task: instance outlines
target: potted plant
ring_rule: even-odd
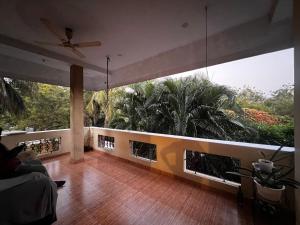
[[[293,172],[294,168],[282,165],[277,165],[274,163],[291,156],[290,154],[286,154],[279,156],[280,151],[282,150],[282,146],[277,150],[275,151],[270,158],[271,159],[266,159],[266,156],[263,152],[264,159],[260,159],[252,164],[254,169],[242,168],[238,168],[240,172],[226,172],[229,174],[236,175],[242,177],[246,177],[252,179],[255,185],[256,189],[257,196],[263,200],[266,200],[272,202],[281,202],[282,195],[287,186],[294,188],[298,188],[300,185],[300,183],[297,181],[288,177],[289,174]]]
[[[268,160],[267,157],[265,153],[264,152],[260,152],[260,154],[264,157],[259,159],[258,158],[257,167],[259,167],[263,172],[270,173],[271,173],[274,167],[274,162],[284,159],[282,157],[278,159],[274,159],[278,156],[278,153],[282,150],[283,146],[280,146],[272,155]]]

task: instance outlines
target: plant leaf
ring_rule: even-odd
[[[285,177],[289,174],[295,169],[293,168],[290,169],[285,173],[281,175],[277,178],[279,180]]]
[[[282,150],[283,146],[280,146],[275,152],[270,159],[270,161],[273,161],[277,154]]]
[[[251,178],[252,178],[252,177],[246,174],[238,173],[240,172],[235,172],[227,171],[226,174],[229,174],[242,177]]]
[[[260,154],[264,157],[262,158],[266,159],[266,156],[264,152],[260,151]]]

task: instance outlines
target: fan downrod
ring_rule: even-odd
[[[68,39],[68,42],[70,42],[71,38],[72,40],[73,34],[73,30],[70,28],[66,27],[65,30],[65,34]]]

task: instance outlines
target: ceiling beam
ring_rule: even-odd
[[[60,53],[53,52],[48,50],[22,41],[0,34],[0,43],[20,49],[47,57],[55,59],[61,61],[69,63],[71,65],[75,64],[83,67],[87,69],[93,70],[101,73],[105,73],[106,75],[106,69],[95,65],[89,64],[77,59],[59,54]],[[111,71],[109,71],[110,76],[111,75]]]
[[[70,83],[70,72],[68,71],[53,68],[46,65],[40,64],[19,59],[9,56],[0,54],[0,77],[8,77],[14,79],[24,80],[62,86],[69,87]],[[103,77],[84,75],[84,90],[94,91],[104,89],[105,85]]]

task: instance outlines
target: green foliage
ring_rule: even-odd
[[[9,129],[10,127],[14,127],[14,129],[24,129],[27,127],[32,127],[36,130],[47,130],[54,129],[69,128],[69,89],[57,86],[50,85],[44,84],[35,84],[29,83],[27,87],[22,82],[22,88],[17,89],[17,90],[23,98],[26,109],[23,113],[21,117],[17,117],[8,113],[1,115],[0,121],[0,125],[5,129]],[[14,84],[18,84],[15,81]]]
[[[265,103],[266,107],[268,107],[272,112],[282,116],[288,116],[293,117],[294,103],[294,87],[290,85],[284,85],[282,88],[274,92],[273,91],[272,97],[266,100]]]
[[[253,88],[247,87],[244,88],[238,91],[237,100],[236,100],[238,104],[241,108],[248,108],[260,110],[269,112],[269,109],[265,106],[264,101],[265,103],[266,98],[262,92],[258,91]]]
[[[275,91],[271,94],[271,97],[267,98],[263,93],[251,88],[247,87],[239,91],[237,97],[237,102],[242,108],[246,108],[255,109],[263,111],[268,112],[275,115],[293,117],[294,103],[294,85],[283,85],[281,88]]]
[[[109,91],[109,101],[107,101],[106,92],[84,92],[85,116],[85,125],[90,125],[133,130],[198,137],[277,145],[294,146],[293,102],[294,92],[293,86],[284,86],[275,92],[268,98],[262,93],[250,88],[245,88],[237,92],[227,87],[215,84],[205,78],[192,77],[177,80],[151,81],[135,84],[120,88],[116,88]],[[69,128],[69,90],[63,87],[34,83],[26,81],[8,80],[1,79],[1,87],[0,96],[2,111],[0,115],[0,126],[6,129],[13,127],[18,130],[27,127],[33,127],[37,130]],[[259,112],[267,112],[278,119],[279,123],[275,125],[269,125],[249,120],[244,112],[244,107],[260,110]],[[26,108],[21,117],[11,112],[17,112],[19,105],[15,102],[24,102],[22,108]],[[6,92],[15,97],[4,99]],[[9,104],[11,108],[5,107]]]
[[[270,99],[266,98],[262,93],[252,89],[247,88],[237,93],[227,87],[215,84],[204,78],[192,78],[155,82],[149,81],[130,85],[124,88],[118,88],[118,94],[109,96],[112,105],[109,117],[109,127],[113,128],[134,130],[197,137],[239,141],[244,142],[293,146],[294,141],[293,132],[293,122],[289,115],[283,117],[276,114],[276,109],[282,107],[282,94],[287,92],[281,89],[274,93]],[[96,119],[94,123],[99,126],[103,126],[106,117],[105,98],[104,91],[93,95],[87,109],[91,116]],[[242,108],[246,106],[255,109],[268,112],[278,117],[281,122],[276,125],[266,125],[254,122],[247,118]],[[276,102],[277,108],[271,103]],[[229,110],[234,116],[228,114]],[[265,104],[268,100],[269,105]]]
[[[143,83],[130,85],[126,88],[122,90],[122,94],[121,94],[116,102],[115,109],[116,113],[112,119],[111,123],[111,127],[115,128],[124,129],[134,130],[149,131],[154,131],[154,126],[153,121],[158,121],[157,119],[150,121],[152,116],[152,119],[156,118],[156,114],[155,103],[159,104],[155,90],[155,88],[151,87],[153,84],[149,82]],[[158,86],[157,90],[161,89]]]
[[[10,113],[17,116],[21,114],[25,111],[25,106],[22,98],[20,95],[12,85],[11,83],[12,83],[10,79],[7,79],[0,77],[0,112],[1,114],[6,113]]]
[[[10,80],[10,85],[20,94],[18,95],[25,96],[30,96],[32,97],[36,92],[37,94],[38,88],[38,83],[33,82],[29,81],[18,80],[12,79],[14,80]]]
[[[214,84],[207,79],[194,77],[185,79],[175,80],[167,80],[163,82],[148,82],[131,85],[119,99],[116,105],[117,113],[112,120],[111,126],[115,128],[137,130],[164,133],[187,136],[216,138],[232,140],[231,134],[233,130],[242,129],[242,125],[236,121],[231,120],[222,110],[224,108],[233,108],[235,105],[235,92],[224,86]]]
[[[252,89],[246,88],[240,91],[237,97],[237,101],[243,109],[244,108],[256,109],[267,112],[273,115],[279,119],[279,123],[274,125],[270,125],[262,123],[254,123],[253,121],[249,121],[248,118],[240,118],[242,123],[253,130],[248,135],[244,135],[243,133],[236,137],[236,140],[243,141],[266,144],[275,145],[294,146],[294,123],[293,119],[294,101],[294,87],[290,85],[284,85],[280,89],[273,92],[271,97],[267,98],[262,93]]]
[[[44,84],[39,84],[38,91],[34,97],[35,98],[27,97],[26,96],[25,100],[28,110],[26,117],[24,119],[23,124],[21,123],[22,128],[26,126],[33,127],[37,130],[49,130],[54,129],[69,128],[69,114],[70,110],[69,97],[69,89],[57,86],[50,85]]]
[[[258,132],[260,138],[256,141],[259,143],[273,145],[281,145],[293,147],[294,145],[294,125],[291,121],[291,123],[285,124],[273,125],[269,126],[260,124],[256,128]]]
[[[107,93],[104,91],[94,92],[86,103],[86,113],[91,121],[91,125],[96,126],[100,126],[109,127],[110,123],[116,112],[116,111],[115,107],[120,96],[123,92],[121,88],[117,88],[109,90],[108,95],[108,100],[107,97]]]
[[[7,112],[2,112],[0,115],[0,127],[4,130],[9,130],[10,128],[15,126],[17,120],[17,116],[13,114],[11,114]]]

